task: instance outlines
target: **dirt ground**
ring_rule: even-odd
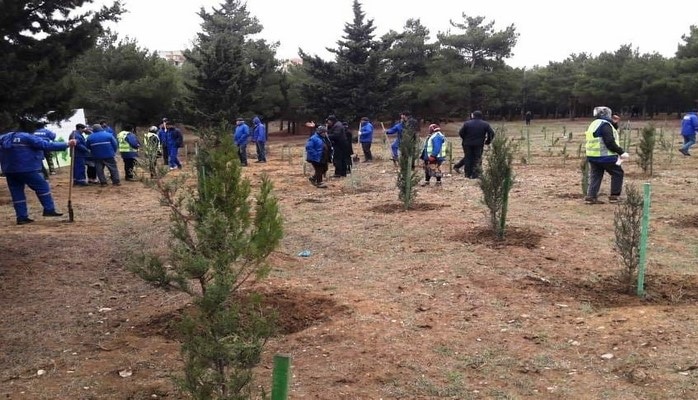
[[[678,154],[678,120],[658,124],[663,136],[656,152],[653,177],[644,177],[634,158],[625,165],[627,184],[651,183],[652,199],[645,299],[628,292],[618,278],[622,267],[614,249],[613,204],[585,205],[582,200],[578,150],[587,121],[534,121],[530,129],[530,156],[522,123],[506,124],[507,134],[520,144],[515,162],[516,184],[511,193],[507,237],[502,243],[493,239],[487,227],[488,218],[477,182],[453,175],[445,177],[443,186],[420,188],[414,210],[401,211],[395,186],[395,173],[379,134],[373,147],[376,162],[358,164],[349,178],[329,181],[329,189],[317,189],[307,182],[301,154],[305,136],[272,135],[267,164],[250,163],[244,172],[256,188],[264,172],[273,179],[285,222],[285,238],[271,258],[273,273],[260,287],[269,306],[279,310],[281,334],[268,343],[256,383],[270,389],[273,354],[289,354],[292,360],[291,399],[698,399],[697,333],[698,267],[697,158]],[[156,193],[139,182],[124,182],[123,186],[75,188],[72,194],[76,222],[41,217],[37,198],[28,190],[33,225],[16,226],[7,187],[0,183],[0,399],[181,399],[170,378],[180,373],[182,362],[173,323],[191,300],[184,294],[152,288],[124,268],[127,253],[141,247],[166,252],[169,218]],[[50,180],[59,209],[67,212],[68,170],[63,170]],[[633,131],[630,153],[634,156],[638,130]],[[605,177],[601,199],[607,198],[609,181]],[[460,139],[451,137],[456,154],[460,154]],[[185,174],[194,161],[184,158]],[[444,128],[454,136],[457,124]],[[633,130],[645,124],[633,121]]]

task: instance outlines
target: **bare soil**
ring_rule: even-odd
[[[251,163],[244,172],[256,188],[264,172],[273,179],[285,222],[285,237],[270,261],[275,269],[259,287],[268,308],[278,310],[280,334],[269,342],[258,370],[258,385],[271,389],[272,355],[282,353],[292,356],[290,399],[698,399],[697,373],[698,228],[696,158],[678,154],[678,121],[663,122],[665,139],[656,152],[653,177],[645,177],[634,159],[624,165],[628,184],[651,183],[652,201],[645,297],[639,297],[619,277],[622,267],[614,248],[613,216],[615,204],[584,205],[577,152],[587,121],[535,121],[530,129],[531,151],[529,156],[522,123],[505,125],[509,135],[520,144],[515,164],[516,182],[511,194],[506,239],[497,241],[487,225],[488,217],[477,182],[454,175],[447,176],[442,187],[420,187],[414,209],[403,211],[395,186],[395,173],[379,134],[374,145],[375,163],[358,163],[351,177],[329,181],[329,189],[318,189],[308,184],[301,155],[305,136],[272,135],[268,164]],[[7,188],[0,189],[0,305],[0,397],[8,399],[182,399],[171,380],[182,368],[175,323],[191,301],[186,295],[153,288],[125,269],[127,253],[143,247],[166,255],[169,216],[155,192],[139,182],[124,182],[123,186],[75,188],[72,194],[76,222],[40,217],[40,206],[29,190],[30,210],[37,223],[17,227]],[[50,178],[54,196],[62,211],[67,211],[68,170]],[[459,138],[452,137],[456,155],[461,155]],[[453,137],[458,127],[455,123],[444,128]],[[609,183],[606,176],[601,197],[605,200]],[[635,156],[636,131],[629,152]],[[194,164],[189,156],[183,174]]]

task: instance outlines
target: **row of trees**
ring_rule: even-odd
[[[462,14],[461,21],[450,21],[451,31],[437,33],[435,41],[419,19],[408,19],[402,32],[391,31],[377,39],[373,20],[366,17],[358,0],[353,2],[353,19],[345,24],[344,34],[330,50],[334,59],[326,60],[299,50],[303,65],[284,65],[275,57],[277,44],[256,38],[263,28],[241,0],[222,0],[221,6],[198,12],[203,24],[192,48],[185,51],[186,62],[180,68],[170,65],[129,38],[119,41],[113,33],[103,30],[103,22],[117,20],[123,10],[119,2],[98,11],[70,17],[55,17],[91,1],[57,1],[33,10],[24,1],[3,1],[0,31],[6,39],[0,45],[5,56],[0,61],[0,128],[5,129],[16,115],[53,113],[54,119],[64,116],[71,108],[86,107],[89,116],[146,125],[161,114],[200,126],[215,126],[238,115],[259,115],[266,119],[304,120],[334,113],[345,120],[356,121],[362,116],[389,119],[405,108],[424,118],[461,119],[477,108],[492,118],[517,119],[528,109],[540,117],[587,117],[591,108],[601,103],[618,110],[650,116],[657,113],[680,113],[696,106],[698,87],[698,26],[682,37],[674,58],[668,59],[658,54],[641,54],[629,44],[594,57],[585,53],[571,55],[568,59],[529,70],[509,67],[505,60],[511,56],[519,36],[514,25],[496,31],[493,21]]]

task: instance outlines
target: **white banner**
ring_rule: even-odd
[[[60,142],[67,142],[70,134],[75,130],[76,124],[80,123],[87,126],[85,116],[84,109],[76,109],[74,114],[69,118],[56,123],[51,123],[46,125],[46,128],[56,133],[56,137],[55,141]],[[68,166],[70,162],[69,158],[69,154],[67,150],[59,152],[54,152],[54,162],[57,162],[57,168]],[[43,164],[48,168],[45,159]]]

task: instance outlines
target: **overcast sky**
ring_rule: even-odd
[[[585,52],[594,56],[606,51],[614,52],[622,45],[629,44],[643,53],[657,52],[666,57],[673,57],[682,36],[689,33],[691,24],[698,25],[698,9],[692,1],[666,0],[650,4],[632,0],[611,0],[603,2],[562,2],[551,0],[488,0],[468,3],[451,0],[365,0],[361,2],[366,18],[374,20],[376,38],[392,29],[401,32],[408,18],[418,18],[429,29],[432,43],[436,38],[436,33],[447,31],[450,27],[449,20],[463,22],[462,13],[472,16],[482,16],[495,23],[495,30],[502,30],[513,23],[520,36],[512,58],[506,60],[507,64],[516,67],[546,66],[549,61],[562,61],[572,54]],[[258,18],[264,29],[261,36],[269,41],[280,42],[276,58],[295,58],[299,47],[312,55],[328,58],[326,47],[334,48],[343,34],[344,24],[353,20],[352,0],[247,0],[249,14]],[[202,6],[210,11],[211,7],[220,5],[223,0],[125,0],[128,11],[114,28],[122,38],[127,36],[138,41],[140,46],[152,50],[178,50],[190,47],[201,22],[196,13]],[[108,0],[97,0],[96,4],[104,3]]]

